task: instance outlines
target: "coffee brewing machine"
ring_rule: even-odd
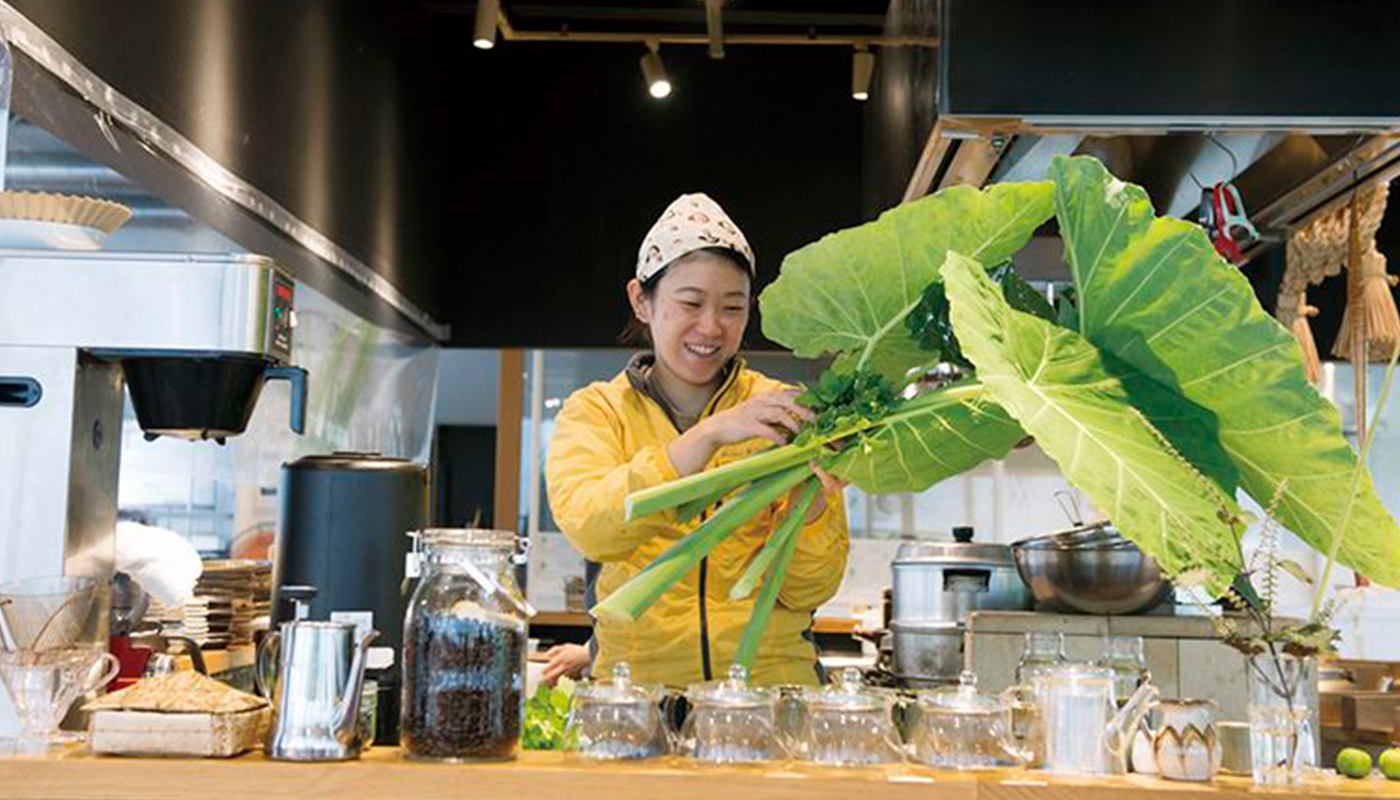
[[[124,387],[129,388],[138,421],[148,440],[160,436],[221,442],[244,431],[265,381],[278,379],[291,381],[291,429],[303,432],[307,373],[289,364],[295,323],[294,282],[268,258],[251,255],[209,255],[0,249],[0,582],[47,575],[83,575],[95,578],[101,590],[83,639],[95,643],[106,643],[108,593],[113,567]],[[7,692],[0,691],[0,737],[14,735],[17,725]]]

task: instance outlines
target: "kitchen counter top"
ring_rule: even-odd
[[[634,799],[813,800],[817,798],[946,798],[960,800],[1132,800],[1150,792],[1172,800],[1231,799],[1259,795],[1244,778],[1223,777],[1210,784],[1185,784],[1138,776],[1094,779],[1046,776],[1027,772],[955,773],[903,766],[879,770],[839,770],[790,765],[761,768],[715,768],[678,761],[657,761],[626,765],[589,765],[572,762],[555,753],[524,752],[517,761],[474,765],[427,764],[404,761],[396,748],[379,747],[356,762],[309,764],[271,762],[256,754],[228,760],[118,758],[73,754],[61,757],[0,759],[0,798],[20,800],[86,800],[90,798],[149,800],[203,798],[333,798],[337,800],[465,797],[556,800],[570,796]],[[1315,797],[1400,797],[1400,782],[1389,782],[1377,776],[1359,782],[1320,773],[1299,790],[1270,790],[1267,794]]]

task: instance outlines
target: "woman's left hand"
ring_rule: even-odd
[[[822,489],[816,494],[804,520],[804,524],[810,524],[818,519],[825,511],[828,505],[827,494],[839,495],[850,482],[836,477],[822,469],[815,461],[810,464],[814,474],[822,484]],[[795,502],[804,486],[800,484],[791,492],[789,502]]]

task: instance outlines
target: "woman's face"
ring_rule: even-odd
[[[671,373],[685,382],[697,386],[707,386],[714,381],[719,371],[738,351],[748,319],[750,304],[750,278],[740,267],[724,257],[705,252],[698,252],[681,258],[669,266],[651,297],[646,297],[638,280],[631,280],[628,289],[634,312],[641,321],[648,325],[657,357]]]

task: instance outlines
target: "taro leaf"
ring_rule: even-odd
[[[1073,286],[1069,286],[1057,293],[1055,299],[1056,322],[1060,325],[1075,330],[1079,329],[1079,317],[1077,303],[1077,293]]]
[[[991,401],[982,385],[970,382],[943,388],[907,401],[895,412],[885,417],[881,425],[856,435],[838,455],[831,457],[825,465],[829,471],[870,493],[921,491],[942,480],[972,469],[986,459],[1001,459],[1026,433],[999,405]]]
[[[1306,381],[1297,343],[1284,328],[1260,308],[1245,276],[1219,258],[1200,227],[1177,219],[1157,218],[1143,189],[1117,180],[1096,160],[1057,158],[1050,169],[1056,184],[1056,207],[1066,252],[1079,292],[1080,331],[1091,341],[1217,417],[1219,443],[1237,470],[1240,484],[1260,504],[1268,507],[1280,481],[1288,481],[1274,512],[1279,522],[1324,554],[1341,521],[1356,462],[1353,451],[1343,436],[1339,412]],[[1339,552],[1339,560],[1380,584],[1400,588],[1400,531],[1375,494],[1369,474],[1364,474]]]
[[[1056,312],[1044,295],[1019,276],[1010,262],[991,267],[987,271],[992,280],[1002,287],[1004,297],[1012,308],[1052,321],[1056,320]]]
[[[941,280],[929,284],[920,303],[905,319],[910,333],[935,360],[970,368],[971,364],[963,357],[948,315],[948,306],[945,290]],[[1056,312],[1042,294],[1020,277],[1010,263],[1004,263],[988,269],[988,274],[1002,287],[1004,295],[1012,307],[1051,320],[1055,319]]]
[[[918,306],[928,285],[938,279],[938,269],[949,249],[995,264],[1009,259],[1053,213],[1052,186],[1044,182],[997,185],[985,190],[956,186],[886,212],[873,222],[831,234],[786,256],[779,277],[760,297],[764,334],[804,358],[838,353],[837,367],[846,373],[867,365],[897,388],[905,386],[908,371],[937,361],[911,335],[904,319]]]
[[[1202,567],[1211,571],[1210,590],[1221,592],[1240,569],[1236,536],[1224,519],[1239,514],[1233,500],[1181,458],[1134,405],[1140,389],[1125,384],[1142,377],[1118,378],[1097,348],[1075,332],[1009,307],[1000,290],[974,261],[951,253],[941,269],[952,306],[952,318],[964,350],[990,394],[1034,437],[1041,448],[1056,461],[1066,478],[1112,518],[1120,531],[1154,557],[1171,574]]]

